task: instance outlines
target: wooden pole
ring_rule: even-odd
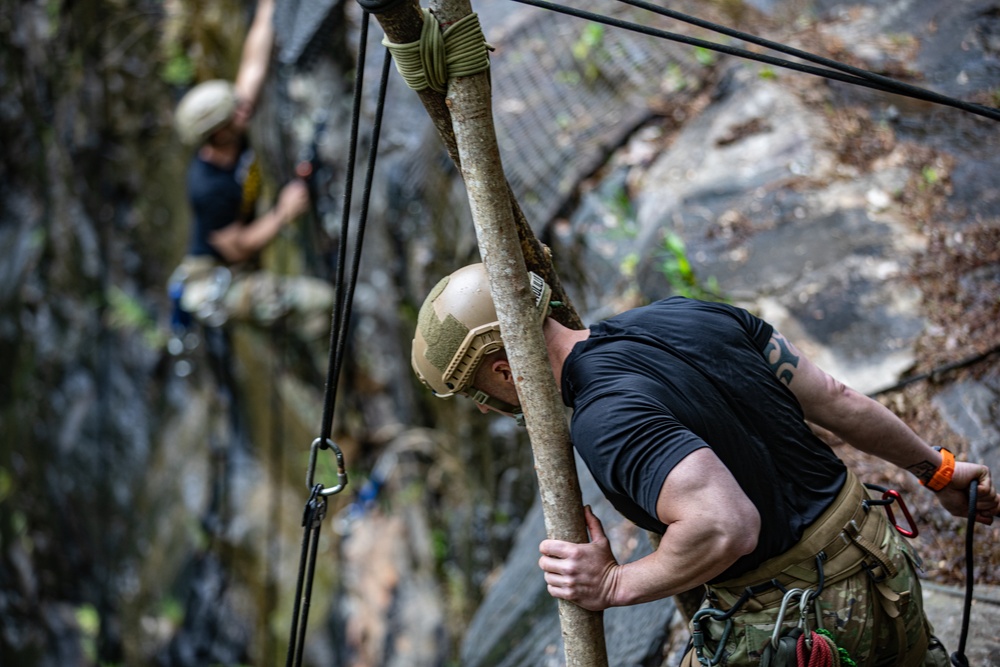
[[[553,291],[553,300],[564,304],[553,309],[552,316],[567,327],[578,329],[584,328],[581,320],[564,290],[558,275],[554,269],[547,249],[537,240],[532,229],[505,178],[503,184],[512,213],[525,262],[528,268],[546,280]],[[423,23],[422,14],[417,0],[408,0],[394,4],[389,8],[374,14],[389,40],[395,43],[404,44],[419,40]],[[451,115],[445,95],[429,88],[417,93],[449,155],[461,171],[461,161],[451,120]]]
[[[490,281],[491,291],[533,450],[547,532],[554,539],[586,543],[588,536],[582,510],[582,499],[565,412],[550,364],[542,331],[539,324],[511,204],[511,195],[503,169],[492,116],[490,80],[487,72],[472,76],[450,79],[446,101],[450,110],[462,172],[469,198],[480,251]],[[602,615],[562,600],[558,603],[568,666],[607,666]],[[441,25],[450,25],[472,12],[470,0],[431,0],[431,9]]]
[[[535,310],[515,214],[516,204],[504,175],[492,117],[489,75],[485,73],[450,80],[443,110],[438,99],[427,92],[420,95],[425,104],[433,105],[432,117],[442,115],[433,120],[461,171],[467,189],[480,251],[488,275],[504,341],[532,446],[547,532],[551,538],[581,543],[588,540],[580,490],[564,407],[550,366],[543,335]],[[570,602],[559,600],[558,608],[568,667],[607,667],[607,661],[602,614],[586,610]],[[431,9],[440,24],[448,26],[471,13],[470,0],[431,0]],[[396,14],[413,18],[416,6],[409,3]],[[442,128],[444,117],[450,111],[452,135]],[[390,40],[396,41],[385,24]]]

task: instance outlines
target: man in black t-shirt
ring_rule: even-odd
[[[307,339],[319,338],[327,331],[334,292],[327,282],[309,277],[278,276],[265,271],[256,271],[249,265],[282,229],[307,210],[309,201],[306,183],[297,178],[280,189],[275,207],[258,216],[256,212],[262,181],[259,163],[247,139],[248,127],[268,73],[274,38],[274,0],[260,0],[246,39],[235,84],[222,80],[206,81],[192,88],[178,104],[174,121],[182,142],[197,147],[187,174],[187,190],[193,216],[193,223],[188,253],[170,283],[184,286],[179,305],[206,324],[217,325],[229,320],[250,321],[267,325],[284,316],[293,316],[292,328]]]
[[[609,501],[627,518],[662,537],[654,553],[631,563],[617,563],[599,520],[586,508],[585,514],[591,541],[585,545],[545,539],[539,560],[550,594],[592,610],[651,601],[707,585],[705,607],[723,612],[736,607],[721,653],[729,665],[756,664],[782,642],[770,642],[782,602],[802,605],[860,665],[948,664],[947,655],[924,618],[912,550],[901,540],[881,509],[870,510],[864,488],[806,422],[828,429],[849,444],[911,471],[954,516],[966,517],[969,484],[978,483],[977,520],[989,525],[1000,508],[989,470],[930,447],[883,405],[845,387],[813,364],[772,326],[737,307],[675,297],[627,312],[583,330],[570,330],[549,317],[547,290],[533,286],[551,366],[566,405],[573,408],[570,437]],[[439,396],[468,395],[486,412],[519,413],[518,396],[482,265],[471,265],[441,280],[421,306],[411,359],[418,377]],[[726,623],[698,627],[714,655]],[[826,641],[809,633],[809,645]]]

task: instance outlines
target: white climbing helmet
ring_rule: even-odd
[[[418,378],[438,396],[444,398],[465,392],[472,382],[477,368],[484,357],[503,347],[497,315],[490,292],[488,278],[483,264],[479,263],[461,268],[439,281],[422,304],[412,345],[411,364]],[[543,321],[549,311],[551,289],[545,281],[533,272],[528,272],[539,320]]]
[[[181,139],[185,144],[192,145],[202,143],[213,133],[232,119],[237,105],[234,84],[224,80],[210,80],[199,84],[186,93],[178,105],[175,114],[175,127]]]

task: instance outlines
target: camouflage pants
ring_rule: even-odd
[[[871,508],[875,523],[867,528],[872,543],[891,563],[895,573],[878,582],[878,570],[873,575],[868,568],[855,565],[845,572],[824,572],[832,581],[824,587],[814,606],[810,604],[804,622],[797,606],[786,613],[778,633],[782,635],[803,623],[811,630],[822,628],[830,632],[836,645],[845,650],[857,665],[868,667],[923,666],[946,667],[951,663],[944,648],[932,635],[932,629],[923,612],[921,585],[917,575],[918,559],[912,548],[885,518],[882,508]],[[761,605],[752,598],[735,614],[723,647],[719,650],[726,624],[703,617],[708,622],[700,624],[705,640],[704,658],[719,656],[719,665],[758,665],[779,620],[781,591],[775,591]],[[718,591],[709,586],[709,594],[702,608],[720,606],[720,599],[732,601],[732,591]],[[781,584],[786,588],[816,589],[816,581],[784,577]],[[692,650],[682,664],[698,665],[698,661]],[[794,566],[784,571],[798,572]]]
[[[334,296],[332,286],[325,281],[307,276],[284,276],[265,271],[245,271],[224,266],[207,257],[187,257],[171,279],[183,282],[182,308],[207,326],[220,326],[228,322],[243,322],[268,327],[283,319],[293,334],[306,341],[320,340],[329,333]]]

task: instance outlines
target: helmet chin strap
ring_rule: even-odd
[[[511,404],[489,395],[481,390],[476,389],[465,394],[478,404],[484,405],[497,411],[509,414],[513,417],[519,426],[524,426],[524,420],[523,413],[520,406]]]

